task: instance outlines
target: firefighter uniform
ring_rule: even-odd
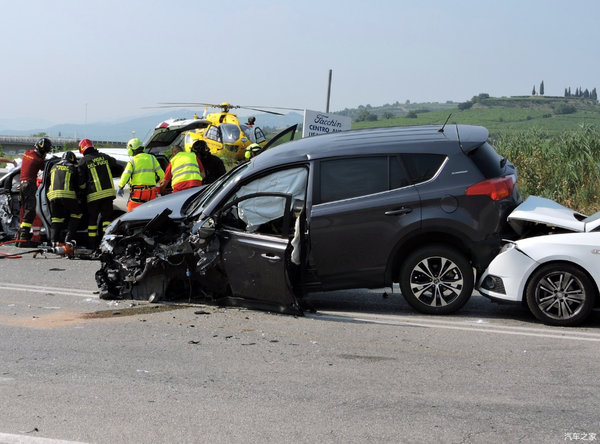
[[[157,190],[156,186],[157,182],[163,179],[165,174],[156,157],[150,154],[139,152],[128,162],[122,175],[118,186],[121,191],[129,182],[130,194],[128,205],[128,212],[136,207],[157,197]]]
[[[113,207],[113,201],[116,196],[111,169],[117,168],[117,163],[115,159],[107,154],[98,152],[93,146],[89,139],[83,139],[80,143],[80,150],[83,155],[78,164],[79,180],[80,189],[85,192],[86,198],[88,217],[88,248],[95,250],[98,248],[100,239],[106,228],[110,223]],[[100,237],[98,231],[98,216],[101,216],[102,223]]]
[[[51,151],[53,147],[51,141],[46,138],[41,138],[35,144],[33,150],[26,151],[23,156],[20,173],[20,199],[23,216],[19,229],[18,238],[22,240],[30,240],[32,236],[31,230],[36,214],[36,201],[35,197],[37,189],[37,175],[44,167],[46,154]]]
[[[47,196],[49,200],[51,216],[51,227],[50,240],[53,242],[63,242],[61,232],[64,226],[66,219],[69,218],[67,229],[67,234],[63,241],[69,242],[75,239],[76,234],[82,215],[77,196],[79,189],[79,180],[75,154],[69,151],[63,155],[63,160],[53,166],[50,172],[50,184]]]

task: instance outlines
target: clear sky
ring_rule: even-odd
[[[0,119],[43,119],[54,124],[100,122],[139,117],[157,110],[142,109],[163,102],[229,102],[235,105],[325,109],[329,69],[332,73],[330,112],[365,105],[379,106],[387,103],[465,101],[482,92],[495,96],[527,95],[544,80],[545,95],[563,95],[565,87],[589,89],[600,86],[600,60],[598,56],[600,5],[599,0],[374,0],[366,1],[344,0],[242,0],[213,1],[191,0],[163,1],[151,0],[3,0],[0,15]]]

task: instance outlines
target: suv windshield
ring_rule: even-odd
[[[216,196],[220,194],[220,191],[224,189],[242,173],[248,168],[249,165],[248,161],[231,170],[221,177],[207,188],[204,192],[199,194],[197,198],[191,201],[187,209],[183,209],[182,213],[187,215],[196,213],[198,209],[204,207]]]

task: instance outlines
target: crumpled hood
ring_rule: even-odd
[[[600,212],[590,217],[570,209],[552,200],[536,196],[530,196],[511,213],[508,217],[508,221],[515,231],[521,236],[527,223],[543,224],[576,232],[582,232],[591,231],[600,225]]]
[[[132,211],[125,214],[120,217],[121,222],[135,222],[153,219],[157,215],[161,213],[167,208],[173,211],[169,217],[176,220],[181,219],[186,215],[181,213],[182,208],[187,207],[186,202],[194,197],[207,187],[203,186],[189,189],[163,196],[141,205],[137,207]]]

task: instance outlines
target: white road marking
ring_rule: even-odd
[[[87,443],[54,439],[36,437],[32,436],[8,434],[0,433],[0,444],[87,444]]]
[[[411,317],[388,315],[374,315],[361,313],[360,316],[354,313],[336,312],[319,312],[316,314],[306,314],[307,317],[320,318],[327,318],[338,321],[365,322],[387,325],[398,325],[427,328],[437,328],[467,331],[474,331],[488,333],[502,334],[573,340],[600,342],[600,333],[578,331],[571,328],[565,329],[558,327],[537,328],[510,326],[505,326],[494,324],[487,320],[485,323],[470,320],[460,321],[449,321],[434,319],[427,319]]]
[[[98,291],[89,291],[76,289],[42,286],[28,285],[9,283],[4,283],[0,282],[0,289],[42,293],[48,293],[68,295],[75,296],[88,297],[98,297]]]

